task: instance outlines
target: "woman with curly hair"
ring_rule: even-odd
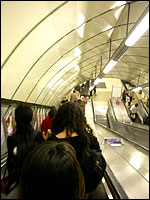
[[[66,102],[68,103],[65,103],[58,109],[56,114],[53,120],[52,121],[52,127],[51,132],[52,130],[51,136],[49,136],[47,140],[62,141],[66,141],[70,143],[74,148],[76,150],[77,158],[81,166],[85,180],[85,193],[88,193],[94,190],[95,184],[89,183],[93,181],[89,181],[88,176],[88,169],[87,171],[88,166],[87,166],[90,162],[91,156],[90,159],[87,155],[87,149],[94,149],[98,151],[99,152],[101,152],[97,138],[93,135],[93,131],[87,123],[86,118],[81,109],[77,104],[70,102]]]

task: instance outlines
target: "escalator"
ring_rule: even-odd
[[[116,131],[121,134],[120,135],[129,140],[140,146],[145,149],[149,150],[149,127],[148,125],[144,125],[140,123],[135,123],[131,121],[125,108],[123,103],[120,102],[117,106],[116,102],[113,100],[109,100],[107,113],[108,115],[110,126],[112,130]]]
[[[121,118],[122,113],[122,109],[124,109],[121,104],[120,108],[117,107],[115,110],[118,110],[118,114],[116,118],[113,108],[113,103],[109,102],[108,109],[107,113],[111,128],[98,124],[95,120],[95,126],[97,133],[97,138],[99,142],[102,152],[111,171],[118,183],[114,184],[117,189],[119,184],[123,193],[128,197],[124,197],[121,199],[148,199],[149,197],[149,139],[149,135],[144,139],[145,135],[144,134],[148,133],[148,128],[146,129],[138,128],[136,123],[129,124],[127,123],[123,123],[125,120],[130,122],[130,117],[129,119],[128,114]],[[122,138],[124,142],[120,145],[111,145],[105,143],[105,138]],[[110,173],[109,176],[113,181],[113,176],[112,178]],[[94,112],[96,112],[96,108],[94,106]],[[118,199],[118,197],[113,197],[114,199]],[[112,130],[113,127],[116,130]],[[141,124],[138,125],[141,126]]]
[[[142,101],[143,100],[139,100],[138,103],[138,109],[137,113],[139,117],[142,124],[143,124],[144,118],[148,116],[149,114],[147,107],[146,107]]]
[[[117,181],[115,185],[116,188],[118,188],[118,184],[120,185],[124,192],[123,193],[128,196],[128,200],[129,199],[148,199],[149,197],[149,151],[143,148],[124,138],[123,139],[124,143],[119,146],[112,146],[109,144],[105,144],[104,139],[109,137],[110,138],[122,138],[119,133],[108,128],[102,125],[99,125],[95,123],[95,125],[97,132],[97,137],[101,147],[102,151],[102,152],[109,167],[110,168],[113,175]],[[113,181],[113,178],[110,173],[111,180],[112,179]],[[123,199],[127,199],[127,198],[123,198]]]
[[[107,111],[108,107],[106,106],[94,106],[95,121],[99,124],[101,124],[109,128],[110,128],[110,126],[107,115]]]

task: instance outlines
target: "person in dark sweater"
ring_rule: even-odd
[[[52,121],[52,130],[51,128],[52,133],[51,136],[49,136],[47,140],[60,141],[66,141],[70,143],[74,148],[76,150],[77,158],[80,164],[84,162],[82,161],[87,159],[86,154],[84,153],[86,149],[91,148],[89,149],[94,149],[99,152],[101,152],[101,150],[98,142],[96,137],[93,135],[93,131],[89,125],[87,123],[86,118],[79,106],[77,104],[70,102],[64,104],[58,109],[56,114],[53,120]],[[85,181],[85,193],[89,193],[94,189],[89,187],[90,183]],[[86,168],[81,166],[83,173],[84,177],[84,178],[88,176],[88,174],[84,173],[86,170],[84,169]],[[85,167],[88,168],[88,166]]]
[[[15,132],[12,136],[8,136],[7,141],[8,154],[7,163],[9,175],[15,175],[17,182],[19,181],[20,173],[23,161],[27,155],[34,146],[34,130],[32,126],[32,120],[33,114],[32,110],[29,106],[23,105],[19,105],[15,110],[15,114],[16,128]]]

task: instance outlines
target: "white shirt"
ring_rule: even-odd
[[[76,93],[72,93],[70,98],[70,102],[73,102],[78,100],[77,97]]]
[[[130,102],[130,97],[128,96],[126,96],[126,102]]]
[[[130,109],[131,112],[133,113],[137,113],[138,107],[134,107],[136,106],[134,104]]]

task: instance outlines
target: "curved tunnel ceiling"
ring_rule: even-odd
[[[120,5],[115,4],[119,1],[91,1],[2,1],[1,4],[1,58],[1,97],[3,98],[30,102],[45,105],[55,104],[59,103],[64,96],[73,88],[77,85],[85,81],[96,78],[103,69],[110,58],[119,46],[138,19],[149,4],[149,1],[120,1]],[[144,84],[149,82],[149,29],[144,34],[133,46],[129,48],[113,69],[108,73],[103,78],[116,78],[130,82],[137,86]],[[144,89],[149,95],[149,87]]]

